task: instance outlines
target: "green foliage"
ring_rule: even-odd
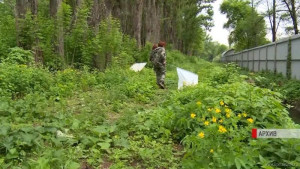
[[[209,29],[213,26],[212,19],[213,13],[213,9],[212,4],[215,0],[198,1],[196,0],[188,0],[184,1],[180,0],[171,0],[163,2],[159,2],[165,11],[163,15],[164,19],[161,21],[162,25],[162,38],[168,42],[172,44],[173,48],[191,56],[194,55],[198,55],[203,49],[203,45],[205,38],[205,30]]]
[[[40,68],[28,67],[27,65],[7,64],[2,63],[1,65],[0,63],[0,81],[1,91],[4,93],[11,95],[12,98],[15,98],[22,97],[27,94],[34,91],[39,92],[43,92],[44,90],[48,90],[50,87],[52,79],[53,80],[51,76],[47,71],[39,69]]]
[[[153,70],[146,68],[139,72],[130,71],[127,66],[123,69],[113,66],[104,72],[91,71],[87,66],[80,70],[70,68],[52,73],[44,69],[23,65],[0,63],[0,163],[2,168],[16,168],[20,165],[24,168],[77,168],[81,166],[120,168],[257,168],[263,168],[273,162],[283,162],[298,165],[299,144],[294,140],[254,140],[250,138],[252,128],[298,128],[288,116],[288,112],[281,104],[281,95],[275,92],[255,86],[246,82],[250,78],[244,75],[240,77],[238,68],[232,64],[221,67],[214,63],[207,62],[193,57],[184,57],[179,51],[168,51],[167,84],[169,90],[157,90]],[[176,74],[174,64],[198,73],[201,84],[177,92]],[[215,111],[220,108],[219,114]],[[207,126],[204,121],[210,122]]]
[[[266,26],[264,18],[258,14],[255,8],[250,6],[250,2],[241,0],[225,0],[221,6],[221,12],[227,15],[228,20],[223,27],[234,29],[230,34],[229,39],[229,44],[234,44],[234,48],[239,51],[262,45],[267,43],[266,37]]]
[[[106,19],[102,19],[100,25],[91,26],[89,22],[92,8],[92,1],[84,1],[76,11],[73,1],[64,1],[55,16],[50,16],[49,11],[50,1],[42,0],[38,3],[38,15],[34,17],[28,9],[24,18],[14,19],[15,15],[12,8],[15,4],[11,2],[7,1],[0,5],[0,59],[8,58],[9,49],[17,46],[16,42],[18,42],[18,46],[24,49],[34,51],[35,57],[51,70],[62,70],[67,64],[77,68],[81,68],[87,66],[104,70],[111,65],[124,67],[134,62],[133,57],[139,55],[135,42],[132,38],[122,33],[120,23],[117,19],[111,17]],[[61,44],[58,39],[63,40],[64,52],[64,57],[60,56],[58,49]],[[17,22],[17,28],[15,24]]]
[[[22,48],[16,47],[15,48],[11,48],[10,51],[7,56],[3,61],[4,63],[15,64],[23,64],[27,65],[34,62],[32,61],[34,60],[32,52],[27,50],[23,50]]]
[[[217,42],[213,42],[210,37],[207,36],[205,41],[204,44],[204,48],[202,52],[200,54],[200,58],[202,58],[204,59],[212,62],[213,60],[215,61],[220,59],[222,53],[226,51],[229,48],[226,45],[220,44]]]
[[[175,92],[170,97],[163,108],[159,113],[153,112],[150,118],[159,114],[162,123],[157,122],[160,128],[164,128],[171,131],[172,138],[182,142],[187,152],[183,159],[183,168],[193,168],[197,167],[204,168],[259,168],[264,167],[273,162],[292,163],[297,164],[298,159],[297,155],[299,152],[297,140],[293,139],[289,140],[253,140],[251,137],[251,128],[297,128],[288,115],[288,113],[281,104],[281,94],[253,86],[243,80],[246,76],[238,76],[238,69],[233,65],[229,65],[224,68],[218,68],[222,71],[215,72],[210,70],[212,75],[201,81],[203,82],[195,87],[187,88],[180,92]],[[277,152],[276,149],[281,149],[286,151]]]
[[[135,57],[135,61],[140,63],[141,62],[147,62],[147,64],[153,64],[149,61],[150,55],[150,53],[152,49],[153,44],[152,44],[148,42],[147,42],[145,46],[145,47],[142,48],[138,56],[137,54]]]
[[[284,97],[285,101],[289,102],[287,103],[292,103],[296,101],[300,100],[300,95],[299,91],[300,87],[300,83],[298,80],[290,79],[289,79],[281,74],[275,74],[272,72],[249,73],[247,71],[247,73],[249,76],[249,81],[253,81],[256,85],[263,88],[267,88],[273,91],[275,91],[281,93]]]
[[[133,63],[134,63],[135,59],[133,58],[136,56],[141,56],[142,54],[138,50],[136,47],[136,43],[135,39],[132,38],[126,35],[123,35],[123,40],[121,46],[120,52],[112,58],[112,66],[122,68],[124,68],[129,65]]]
[[[196,55],[203,51],[203,43],[205,39],[205,35],[204,28],[208,29],[214,25],[210,22],[212,21],[213,12],[211,4],[215,1],[213,0],[209,0],[204,2],[200,2],[198,5],[194,0],[190,1],[187,1],[182,10],[182,20],[181,22],[182,26],[180,30],[181,32],[179,33],[180,37],[183,41],[183,52],[189,55]]]
[[[34,17],[31,13],[30,11],[27,11],[25,18],[17,18],[20,29],[20,32],[18,32],[18,46],[20,46],[24,48],[26,50],[31,50],[35,42],[35,38],[37,34],[36,24],[32,18]]]
[[[165,110],[161,109],[157,109],[154,111],[150,111],[148,110],[139,112],[138,115],[132,112],[127,114],[122,118],[117,123],[119,134],[114,137],[117,143],[110,158],[112,160],[115,162],[112,166],[112,168],[125,168],[134,164],[136,168],[180,168],[180,156],[184,155],[180,150],[181,146],[173,142],[171,138],[171,134],[170,130],[163,126],[165,123],[170,122],[170,118],[165,116]]]
[[[0,14],[1,12],[0,19],[0,60],[1,60],[8,54],[9,50],[9,48],[15,47],[16,45],[16,38],[15,23],[14,14],[9,5],[4,3],[0,3]]]

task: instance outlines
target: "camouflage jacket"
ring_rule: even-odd
[[[164,48],[163,47],[159,47],[151,51],[150,57],[150,61],[152,62],[154,66],[164,66],[164,64],[166,61],[166,53]]]

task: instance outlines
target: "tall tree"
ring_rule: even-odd
[[[267,9],[267,13],[265,15],[267,16],[270,23],[270,25],[272,33],[272,42],[275,42],[277,38],[277,31],[279,26],[280,20],[281,22],[281,17],[279,18],[277,18],[277,13],[276,8],[277,10],[277,5],[276,0],[272,0],[270,3],[269,0],[266,0]]]
[[[56,46],[56,51],[58,55],[62,57],[63,61],[64,59],[64,27],[63,22],[62,5],[62,0],[50,0],[50,15],[53,19],[54,18],[57,28],[57,37],[55,41],[57,45]]]
[[[23,35],[22,34],[22,30],[24,26],[24,22],[25,16],[27,11],[30,6],[29,1],[27,0],[16,0],[15,13],[16,11],[16,21],[17,39],[17,43],[19,47],[24,47],[28,49],[32,46],[30,44],[30,47],[27,47],[28,43],[27,45],[24,43],[23,42],[22,36],[25,36]]]
[[[168,0],[164,1],[158,0],[16,0],[14,1],[4,0],[5,5],[12,4],[16,10],[10,9],[15,12],[17,38],[14,38],[20,47],[34,51],[36,54],[44,56],[45,62],[53,61],[51,64],[57,63],[63,60],[68,64],[79,63],[85,64],[94,60],[98,60],[92,66],[103,69],[108,66],[115,54],[114,52],[103,50],[103,48],[109,46],[102,42],[105,37],[120,37],[113,34],[120,30],[114,30],[114,26],[119,27],[118,22],[113,19],[118,18],[120,22],[121,32],[134,38],[139,49],[148,42],[156,43],[160,40],[166,41],[171,46],[189,55],[199,54],[203,48],[203,44],[205,37],[205,30],[209,29],[212,25],[212,3],[216,0]],[[1,30],[6,30],[5,26],[1,25]],[[132,45],[133,41],[126,39]],[[100,26],[102,32],[99,36]],[[105,26],[101,23],[105,20]],[[89,46],[98,46],[94,48]],[[1,10],[0,14],[4,14]],[[89,60],[86,63],[85,59]],[[110,49],[115,50],[115,48]]]
[[[15,7],[15,3],[14,1],[6,0],[2,2],[4,3],[0,3],[0,45],[0,60],[2,56],[4,59],[7,55],[9,51],[9,48],[14,47],[17,45],[16,34],[16,27],[15,25],[16,23],[14,19],[15,17],[14,9]]]
[[[133,23],[134,27],[134,36],[137,41],[137,44],[138,48],[141,48],[142,43],[141,36],[142,24],[142,20],[143,6],[144,0],[135,0],[135,4],[134,15],[133,19],[134,19]]]
[[[42,53],[39,47],[38,28],[37,18],[38,12],[38,0],[16,0],[16,4],[15,8],[16,14],[16,22],[17,38],[17,42],[18,46],[28,50],[30,50],[34,51],[35,61],[38,62],[42,60]]]
[[[253,5],[250,4],[249,1],[237,0],[225,0],[221,5],[221,12],[227,15],[228,20],[223,27],[233,29],[230,33],[229,40],[229,44],[234,44],[235,50],[241,50],[265,44],[267,41],[265,37],[266,35],[266,26],[265,22],[264,17],[258,14]]]
[[[298,34],[299,32],[298,25],[298,21],[297,10],[299,10],[300,6],[300,2],[296,0],[282,0],[282,2],[286,8],[289,15],[292,21],[293,25],[294,34]]]
[[[204,43],[204,50],[200,53],[200,57],[203,59],[205,59],[211,62],[216,58],[220,58],[222,53],[226,51],[228,48],[227,46],[211,40],[213,39],[207,35],[205,42]]]
[[[144,4],[144,9],[145,13],[143,21],[144,21],[144,34],[145,41],[152,42],[150,43],[155,43],[159,41],[160,33],[160,24],[161,19],[160,14],[160,8],[161,10],[160,6],[159,8],[160,2],[156,0],[147,0]]]

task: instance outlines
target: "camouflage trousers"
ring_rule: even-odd
[[[161,89],[165,89],[165,78],[166,70],[165,66],[154,66],[154,70],[156,74],[156,80],[157,84]]]

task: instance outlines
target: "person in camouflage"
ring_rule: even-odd
[[[158,48],[155,44],[153,47],[150,56],[150,60],[153,64],[156,75],[157,84],[161,89],[165,89],[165,83],[166,65],[166,56],[165,47],[166,43],[161,41],[158,44]]]

